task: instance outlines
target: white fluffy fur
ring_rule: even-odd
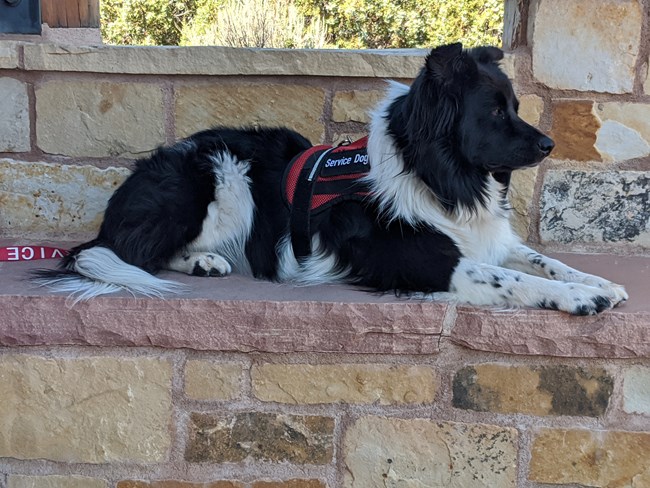
[[[247,161],[240,161],[234,156],[227,152],[220,152],[213,155],[216,177],[215,200],[208,205],[208,212],[203,224],[201,234],[188,245],[186,251],[193,252],[208,252],[220,254],[238,273],[252,275],[250,267],[244,253],[246,242],[252,230],[255,206],[250,188],[251,181],[247,175],[251,164]]]
[[[508,212],[499,207],[499,197],[503,187],[495,179],[490,178],[486,207],[479,206],[477,212],[473,213],[461,208],[453,214],[445,211],[429,187],[413,173],[404,171],[404,163],[387,132],[386,115],[394,99],[408,93],[408,86],[395,82],[390,82],[390,89],[386,98],[372,115],[368,147],[368,151],[371,169],[366,179],[370,185],[381,210],[391,219],[401,219],[412,225],[426,225],[434,227],[450,237],[465,256],[480,262],[498,265],[502,264],[510,249],[521,242],[511,229]]]
[[[68,293],[74,297],[73,303],[102,295],[124,290],[137,294],[160,297],[170,293],[178,293],[184,290],[184,286],[176,282],[160,279],[135,266],[130,265],[121,260],[113,251],[103,247],[94,247],[82,251],[76,258],[73,270],[86,277],[70,276],[47,282],[43,284],[56,291]]]

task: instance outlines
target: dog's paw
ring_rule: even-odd
[[[609,298],[613,305],[615,307],[625,302],[629,297],[624,287],[620,285],[594,275],[585,275],[585,278],[580,282],[586,285],[598,288]]]
[[[191,257],[192,265],[190,274],[196,276],[201,276],[220,277],[225,276],[231,273],[232,269],[229,263],[222,257],[216,254],[210,253],[194,253]]]
[[[558,304],[558,308],[571,314],[583,316],[588,315],[595,315],[616,305],[613,299],[606,290],[593,286],[568,283],[566,296]]]

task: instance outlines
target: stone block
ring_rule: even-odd
[[[453,407],[485,412],[516,413],[544,416],[549,415],[565,415],[598,417],[604,415],[609,403],[613,387],[613,379],[603,368],[584,368],[564,366],[509,366],[494,364],[480,364],[466,367],[456,372],[453,383]]]
[[[17,235],[49,239],[84,238],[97,232],[103,217],[103,213],[110,197],[114,191],[124,180],[130,172],[124,168],[99,169],[93,166],[80,166],[38,162],[20,162],[0,158],[0,232],[5,236]]]
[[[518,115],[525,121],[534,126],[538,126],[544,109],[544,102],[542,98],[533,94],[519,96],[520,105],[519,106]]]
[[[234,363],[216,363],[208,361],[198,360],[189,360],[185,367],[185,393],[188,398],[199,400],[231,400],[240,397],[242,370],[242,365]]]
[[[209,462],[219,463],[230,462],[240,462],[250,458],[255,461],[278,462],[288,462],[300,464],[327,464],[333,460],[333,443],[334,419],[320,416],[303,416],[255,412],[242,412],[224,415],[201,413],[191,413],[185,455],[186,461],[194,463]]]
[[[385,95],[384,90],[373,90],[367,91],[355,90],[353,91],[347,91],[337,92],[334,97],[332,111],[332,120],[335,122],[346,122],[350,121],[366,123],[370,122],[369,114],[382,99]]]
[[[147,83],[75,82],[49,81],[42,84],[36,88],[36,111],[37,115],[36,132],[38,147],[47,153],[76,157],[141,157],[165,142],[163,96],[161,86]]]
[[[80,72],[101,73],[170,75],[220,75],[307,76],[384,78],[414,78],[422,67],[428,50],[424,49],[331,50],[232,48],[219,46],[166,47],[154,46],[63,46],[55,44],[36,43],[24,45],[25,70],[41,71]]]
[[[650,367],[634,366],[625,371],[623,387],[623,403],[624,411],[628,413],[641,414],[650,416]]]
[[[98,357],[75,359],[56,359],[25,355],[7,355],[0,358],[0,391],[4,392],[0,398],[0,457],[12,457],[20,459],[46,459],[56,461],[84,463],[133,462],[145,463],[166,461],[171,442],[171,365],[166,361],[147,358],[123,358]]]
[[[2,40],[0,43],[0,69],[14,69],[19,68],[19,58],[18,47],[19,43],[15,41],[10,41]]]
[[[8,479],[7,488],[106,488],[108,485],[106,481],[101,479],[93,478],[82,476],[61,476],[57,475],[45,476],[10,475]]]
[[[633,89],[636,63],[639,52],[644,13],[641,0],[540,0],[534,22],[532,58],[534,77],[552,89],[561,89],[615,93],[631,93]]]
[[[30,128],[29,105],[27,90],[27,85],[19,80],[7,77],[0,77],[0,92],[2,95],[0,98],[0,152],[25,152],[29,151],[31,147],[30,140]]]
[[[265,364],[252,367],[252,382],[254,395],[260,400],[294,404],[314,404],[339,402],[348,403],[371,403],[384,405],[397,404],[416,404],[433,402],[439,382],[433,370],[429,367],[404,365],[363,364],[311,365],[307,364]]]
[[[506,52],[503,59],[499,63],[501,69],[511,80],[515,81],[516,74],[515,61],[515,54]]]
[[[561,429],[542,429],[535,438],[533,444],[528,478],[532,481],[554,484],[577,484],[600,488],[627,487],[643,487],[650,486],[650,433],[610,431],[567,430]]]
[[[509,197],[513,210],[511,217],[511,223],[515,231],[523,240],[527,239],[530,233],[531,219],[531,207],[537,180],[538,171],[538,167],[534,167],[513,171],[509,189]]]
[[[649,57],[645,67],[646,75],[645,81],[643,86],[644,88],[644,92],[646,95],[650,95],[650,55]]]
[[[324,129],[320,121],[323,112],[325,92],[320,88],[298,85],[272,85],[268,84],[258,85],[243,84],[231,85],[216,85],[187,86],[179,87],[176,92],[175,110],[177,135],[182,137],[218,125],[239,127],[246,126],[285,126],[298,131],[314,143],[318,143],[323,139]]]
[[[563,101],[554,104],[552,126],[549,134],[554,140],[556,145],[551,157],[555,159],[568,159],[578,161],[600,161],[600,155],[594,146],[597,139],[597,133],[602,124],[593,111],[593,101]]]
[[[152,481],[130,480],[126,480],[117,482],[117,488],[244,488],[244,484],[239,482],[226,480],[206,482],[190,482],[178,480],[158,480]]]
[[[345,467],[344,488],[363,488],[384,486],[407,487],[443,486],[449,488],[503,488],[515,486],[517,459],[517,430],[493,425],[444,422],[436,422],[426,419],[406,419],[375,417],[364,417],[357,420],[346,432],[343,447],[343,459]]]
[[[293,479],[295,480],[281,481],[260,481],[253,483],[252,488],[327,488],[327,485],[323,481],[313,479],[309,480]]]
[[[595,114],[600,120],[601,125],[596,134],[597,138],[595,143],[595,147],[605,161],[617,162],[635,158],[641,158],[650,155],[650,104],[611,102],[595,103]]]
[[[648,189],[650,185],[650,172],[622,171],[597,171],[591,172],[564,170],[552,170],[546,174],[541,196],[541,211],[540,234],[543,241],[566,243],[576,242],[597,243],[629,243],[645,248],[650,248],[650,202],[648,198]]]

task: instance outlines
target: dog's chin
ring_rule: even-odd
[[[503,162],[487,164],[485,167],[489,172],[507,172],[523,169],[533,168],[539,165],[547,156],[536,158],[536,159],[532,161],[519,161],[511,163],[503,163]]]

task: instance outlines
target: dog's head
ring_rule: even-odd
[[[492,172],[507,171],[536,165],[549,155],[554,146],[553,140],[517,116],[519,104],[509,80],[497,64],[503,57],[503,51],[494,47],[480,47],[466,50],[458,43],[434,48],[426,59],[425,67],[420,75],[420,87],[436,91],[438,95],[437,106],[447,113],[448,126],[437,130],[448,131],[457,139],[455,146],[461,151],[465,160],[474,167]]]
[[[512,170],[536,165],[549,155],[554,146],[553,140],[517,116],[518,102],[509,79],[497,65],[504,53],[496,47],[482,47],[464,50],[459,43],[434,48],[426,58],[425,64],[406,94],[394,100],[387,113],[389,131],[403,155],[407,171],[414,171],[433,191],[444,206],[452,210],[459,202],[470,209],[483,200],[486,173],[509,174]]]

